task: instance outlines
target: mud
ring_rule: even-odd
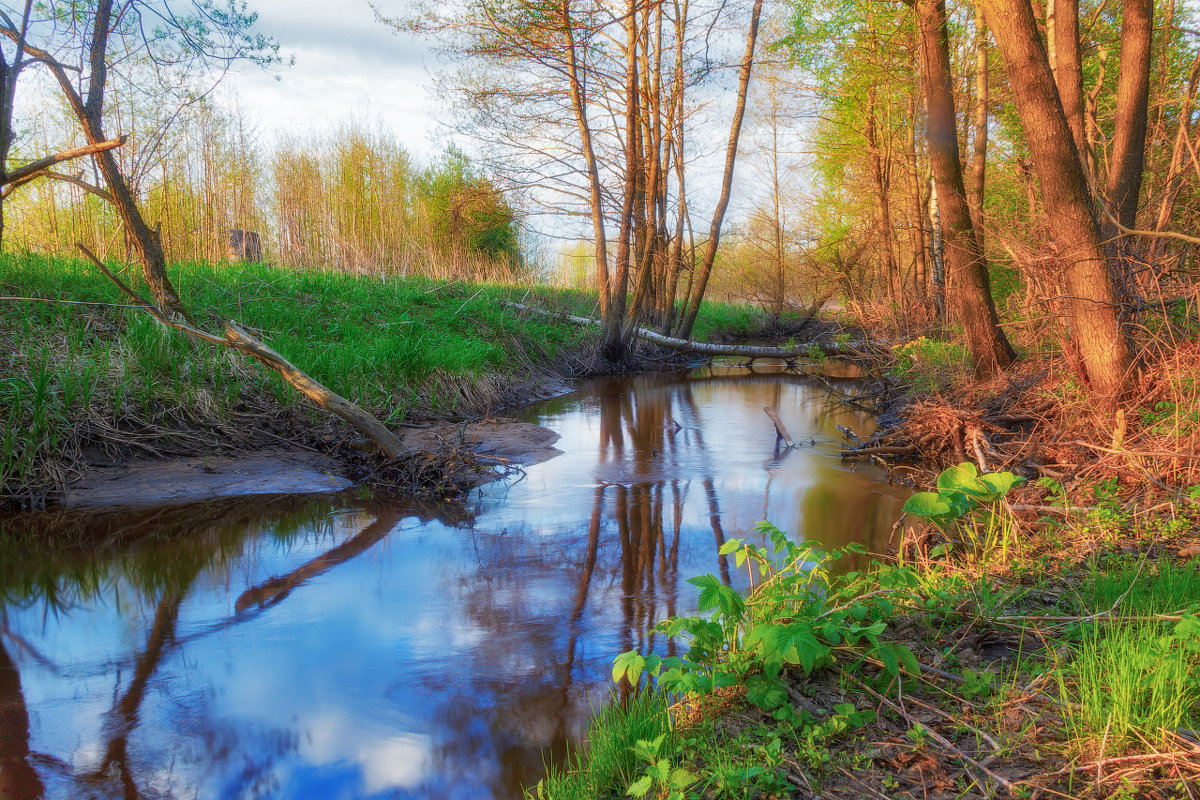
[[[61,504],[70,507],[162,506],[233,497],[330,493],[350,488],[355,483],[345,476],[346,467],[336,459],[313,451],[284,447],[247,454],[179,457],[168,459],[141,458],[114,465],[93,467],[83,479],[68,486]],[[467,448],[500,464],[530,466],[562,454],[552,446],[559,434],[539,426],[507,420],[487,420],[480,422],[459,423],[441,422],[405,431],[402,440],[407,449],[435,455]]]

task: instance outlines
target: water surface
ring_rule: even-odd
[[[693,575],[710,572],[737,585],[743,575],[715,553],[724,539],[747,536],[764,517],[796,536],[835,546],[857,540],[878,548],[890,532],[903,498],[875,470],[841,463],[838,424],[866,434],[872,421],[802,376],[717,367],[693,373],[599,380],[529,411],[527,417],[561,433],[560,456],[533,467],[516,483],[487,487],[465,505],[432,506],[383,498],[263,498],[131,512],[28,516],[4,523],[9,531],[68,527],[82,538],[101,528],[120,531],[124,544],[92,559],[58,556],[9,540],[0,556],[0,796],[71,798],[514,798],[584,734],[589,710],[608,699],[611,658],[629,648],[659,647],[644,632],[664,616],[694,611]],[[782,451],[762,407],[776,406],[800,446]]]

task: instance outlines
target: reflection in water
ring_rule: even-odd
[[[561,433],[564,455],[531,468],[522,482],[486,489],[470,507],[422,508],[391,499],[261,500],[162,512],[0,520],[0,667],[0,778],[4,797],[390,797],[513,798],[582,735],[591,709],[608,698],[611,656],[626,649],[669,647],[648,637],[648,628],[666,616],[694,610],[695,594],[684,578],[709,571],[734,584],[745,577],[716,552],[727,537],[754,537],[753,524],[766,517],[794,535],[837,546],[856,540],[875,546],[898,514],[900,500],[870,471],[856,472],[839,462],[837,424],[865,433],[871,422],[796,375],[765,374],[718,368],[695,374],[600,380],[531,412],[532,418]],[[89,524],[120,531],[122,545],[99,557],[71,557],[37,548],[36,537],[12,535],[21,526],[77,526],[84,542]],[[781,451],[762,406],[776,406],[801,447]]]

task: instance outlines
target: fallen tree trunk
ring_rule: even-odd
[[[325,387],[306,374],[232,320],[227,320],[224,337],[211,334],[166,314],[145,300],[105,267],[103,263],[83,244],[76,244],[81,251],[136,304],[165,326],[210,343],[231,348],[256,359],[262,364],[275,371],[286,381],[311,401],[345,420],[370,440],[390,459],[397,460],[405,451],[400,439],[377,419],[357,405]]]
[[[792,359],[813,357],[814,349],[824,356],[837,357],[863,357],[887,349],[882,345],[871,341],[848,342],[830,342],[814,341],[790,347],[776,347],[747,345],[703,343],[666,336],[641,327],[636,334],[646,341],[680,352],[719,356]],[[565,319],[576,324],[599,326],[601,322],[589,318],[551,311],[518,303],[505,301],[504,305],[520,310]]]

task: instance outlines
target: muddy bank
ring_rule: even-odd
[[[303,448],[277,447],[240,454],[162,458],[135,458],[116,465],[92,467],[83,478],[67,486],[60,503],[67,507],[104,507],[182,504],[214,499],[260,495],[335,493],[355,485],[344,459]],[[503,419],[464,423],[441,422],[405,430],[401,439],[414,458],[464,461],[463,452],[480,457],[471,470],[472,485],[481,485],[505,474],[489,467],[520,467],[540,463],[562,453],[552,446],[559,434],[540,426]]]

